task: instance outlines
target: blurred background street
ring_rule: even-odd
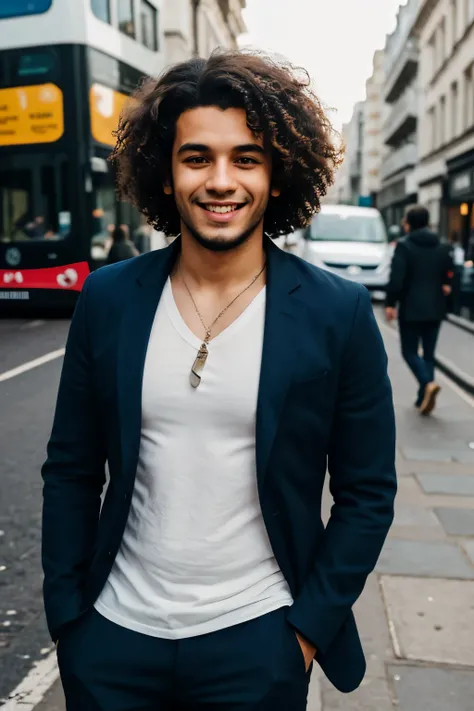
[[[216,47],[254,46],[278,52],[309,69],[321,98],[346,145],[346,157],[321,212],[306,231],[277,239],[278,245],[321,267],[369,287],[389,358],[397,414],[399,491],[395,522],[378,565],[355,609],[368,661],[368,673],[360,689],[348,697],[337,692],[314,671],[308,711],[474,711],[474,0],[409,0],[399,7],[397,0],[312,0],[281,0],[278,9],[268,0],[0,0],[0,454],[0,709],[7,711],[65,711],[52,644],[42,610],[40,547],[42,492],[41,476],[71,313],[88,272],[106,264],[116,226],[124,226],[125,241],[139,252],[166,247],[166,238],[148,226],[130,204],[117,202],[112,171],[107,161],[121,109],[143,76],[160,73],[166,65],[195,55],[208,56]],[[397,328],[386,323],[382,306],[394,248],[401,237],[405,209],[418,202],[429,208],[432,229],[453,249],[454,280],[437,352],[437,378],[442,390],[434,416],[422,419],[413,407],[416,385],[401,356]]]

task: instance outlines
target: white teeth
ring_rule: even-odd
[[[221,213],[227,213],[233,211],[238,207],[236,206],[227,206],[209,205],[210,204],[206,205],[206,209],[212,212]]]

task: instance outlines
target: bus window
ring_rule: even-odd
[[[18,57],[14,65],[13,75],[23,80],[28,77],[47,77],[51,78],[54,74],[58,66],[57,57],[53,51],[46,50],[41,52],[36,51],[27,53],[23,52]]]
[[[117,221],[116,206],[117,206],[115,188],[113,177],[111,172],[108,168],[106,172],[99,172],[93,173],[93,200],[94,206],[92,216],[92,232],[91,257],[95,260],[104,260],[111,245],[111,235]]]
[[[29,15],[42,14],[51,8],[52,0],[3,0],[0,3],[0,19]]]
[[[110,9],[110,0],[92,0],[92,10],[96,17],[104,22],[111,24]]]
[[[0,241],[5,242],[60,240],[67,238],[71,229],[71,216],[68,191],[69,180],[67,163],[36,161],[34,156],[30,156],[30,168],[26,164],[28,159],[24,157],[18,167],[12,166],[5,170],[0,170]]]

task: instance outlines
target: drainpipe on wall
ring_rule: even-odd
[[[192,4],[192,13],[193,35],[193,56],[198,58],[199,54],[199,37],[198,18],[199,8],[201,0],[191,0]]]

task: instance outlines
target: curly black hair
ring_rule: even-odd
[[[320,207],[320,201],[333,181],[336,168],[342,160],[342,148],[319,100],[312,90],[308,74],[287,63],[256,52],[233,50],[216,50],[208,60],[197,58],[173,66],[157,79],[145,79],[122,114],[115,136],[117,141],[110,158],[116,169],[119,196],[133,203],[156,229],[170,236],[180,233],[180,219],[173,195],[166,195],[162,187],[171,181],[171,160],[177,120],[184,111],[203,106],[216,106],[222,109],[241,108],[246,111],[248,126],[256,136],[260,135],[273,154],[273,183],[282,190],[278,198],[270,198],[264,220],[264,232],[273,237],[290,233],[307,225]]]

